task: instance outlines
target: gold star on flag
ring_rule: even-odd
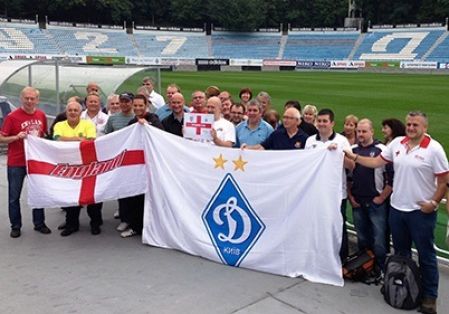
[[[215,161],[215,168],[220,168],[224,170],[224,164],[228,161],[223,158],[222,154],[220,154],[219,157],[215,158],[212,159]]]
[[[243,156],[238,156],[240,157],[236,160],[233,160],[234,166],[235,164],[234,171],[236,171],[240,169],[241,171],[245,171],[244,167],[248,162],[243,160],[242,157]]]

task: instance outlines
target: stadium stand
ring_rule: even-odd
[[[449,62],[449,32],[445,32],[441,37],[441,41],[435,48],[427,57],[426,60],[431,61],[445,62]]]
[[[3,23],[0,27],[0,53],[17,53],[40,54],[59,54],[60,52],[54,41],[46,33],[46,32],[34,26],[22,25],[18,27],[12,25],[4,26]]]
[[[220,31],[214,31],[211,36],[206,36],[204,32],[186,31],[135,30],[133,34],[128,34],[122,29],[87,28],[49,25],[47,29],[39,29],[37,24],[24,24],[0,22],[0,54],[76,55],[115,56],[192,59],[199,58],[269,59],[300,60],[340,60],[344,59],[359,60],[413,60],[449,62],[449,33],[444,27],[380,29],[370,29],[365,35],[355,31],[290,31],[288,35],[282,35],[278,32],[268,33],[240,33]]]
[[[91,54],[102,56],[109,56],[113,55],[124,56],[136,56],[137,52],[127,34],[122,30],[107,30],[66,28],[57,27],[59,28],[50,28],[46,31],[56,43],[62,52],[63,54],[76,55],[87,55]]]
[[[174,32],[157,32],[143,31],[141,32],[135,32],[133,36],[135,40],[137,47],[140,56],[149,57],[164,57],[187,58],[208,58],[208,46],[207,37],[202,33]]]
[[[354,55],[354,59],[371,60],[420,60],[424,55],[441,35],[444,33],[444,29],[402,29],[400,30],[374,30],[367,33],[363,41]]]
[[[265,34],[255,33],[240,33],[220,32],[216,32],[211,35],[212,49],[212,57],[219,58],[232,58],[255,59],[270,59],[278,57],[280,46],[281,37],[280,33],[269,33]]]
[[[297,32],[291,32],[288,37],[283,58],[285,59],[302,60],[321,60],[346,59],[350,53],[360,34],[357,32],[305,32],[301,33]]]

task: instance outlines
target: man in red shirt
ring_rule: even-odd
[[[32,87],[25,87],[20,94],[21,106],[6,117],[0,133],[0,143],[8,143],[8,158],[7,167],[8,187],[9,209],[9,215],[11,226],[11,230],[10,237],[15,238],[20,237],[22,224],[20,204],[20,196],[24,179],[26,175],[26,166],[23,140],[28,135],[43,137],[47,134],[47,121],[45,113],[37,108],[39,100],[39,91]],[[44,208],[35,208],[33,211],[33,218],[34,230],[44,234],[48,234],[52,232],[45,224]]]

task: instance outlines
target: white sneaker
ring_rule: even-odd
[[[130,228],[129,229],[122,232],[121,235],[122,238],[132,237],[138,234],[137,233],[137,232]]]
[[[114,213],[113,217],[116,219],[120,218],[119,212],[117,209]]]
[[[116,228],[117,231],[122,232],[128,229],[129,225],[129,224],[125,222],[121,222]]]

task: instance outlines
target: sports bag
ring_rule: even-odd
[[[416,309],[420,303],[422,290],[421,285],[421,277],[419,269],[415,261],[407,257],[396,255],[387,257],[385,265],[384,286],[380,289],[384,296],[385,301],[394,308],[403,309]]]
[[[367,249],[365,250],[361,250],[354,254],[349,256],[343,266],[343,276],[345,279],[349,279],[353,281],[365,281],[367,277],[369,277],[374,268],[375,260],[375,255],[371,250]]]

